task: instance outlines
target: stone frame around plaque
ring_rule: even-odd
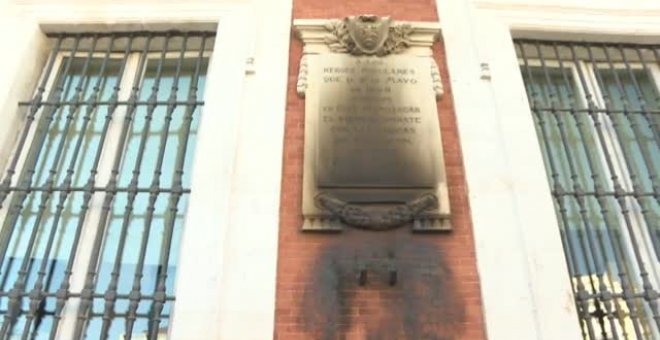
[[[305,131],[302,211],[304,220],[302,231],[340,231],[346,226],[371,230],[388,230],[407,225],[412,226],[412,231],[446,231],[451,229],[449,222],[450,211],[436,100],[440,99],[443,93],[440,73],[433,57],[431,48],[440,31],[439,23],[419,22],[396,22],[386,17],[366,16],[357,16],[340,19],[318,20],[294,20],[294,26],[304,45],[300,63],[297,90],[298,94],[305,99]],[[343,60],[349,64],[357,60],[371,60],[380,61],[388,65],[409,65],[418,73],[415,80],[420,82],[415,88],[415,102],[421,103],[424,119],[422,139],[414,150],[423,151],[428,159],[422,158],[416,168],[425,168],[423,178],[418,181],[404,181],[398,182],[385,179],[383,183],[359,183],[329,177],[319,169],[319,158],[327,157],[327,149],[320,138],[321,114],[321,95],[326,95],[329,87],[322,84],[321,68],[326,64]],[[427,176],[432,170],[432,177]]]

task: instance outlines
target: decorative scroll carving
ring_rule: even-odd
[[[404,204],[382,207],[384,206],[350,204],[330,195],[326,193],[319,193],[316,198],[317,204],[322,208],[330,212],[340,220],[347,225],[362,229],[377,230],[386,230],[393,229],[416,219],[424,211],[437,207],[438,203],[437,197],[432,194],[426,194],[419,197]]]
[[[307,88],[308,66],[308,62],[307,55],[303,55],[301,59],[300,64],[298,76],[296,89],[299,96],[305,97],[305,92]]]
[[[444,92],[441,76],[437,63],[436,63],[434,59],[431,63],[431,76],[433,85],[433,89],[436,95],[436,99],[440,100]]]
[[[380,17],[372,15],[361,15],[359,16],[350,16],[343,19],[330,21],[325,27],[331,34],[326,37],[325,41],[331,51],[337,53],[348,53],[354,55],[369,55],[384,56],[390,54],[400,53],[410,46],[410,35],[414,30],[409,24],[394,24],[389,17]]]

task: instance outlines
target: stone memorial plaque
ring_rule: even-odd
[[[440,76],[430,49],[439,30],[437,24],[417,23],[397,23],[388,18],[358,16],[337,20],[298,20],[294,23],[305,45],[300,66],[297,88],[299,94],[305,98],[305,132],[302,211],[304,219],[303,230],[330,231],[350,227],[372,230],[386,230],[409,225],[416,231],[437,231],[451,229],[448,222],[449,206],[436,99],[443,93]]]
[[[320,69],[319,92],[316,164],[317,182],[319,187],[367,187],[432,188],[436,182],[433,155],[434,149],[431,144],[438,142],[437,136],[433,136],[432,124],[437,124],[434,93],[432,91],[429,60],[413,56],[359,57],[337,54],[320,55],[318,68]]]

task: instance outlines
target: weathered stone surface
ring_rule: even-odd
[[[432,144],[439,142],[432,125],[437,123],[434,94],[432,90],[429,59],[412,56],[355,57],[344,54],[328,54],[319,57],[319,75],[317,80],[319,90],[316,165],[318,187],[369,187],[432,188],[435,182],[434,158]]]
[[[302,212],[304,217],[303,230],[336,231],[346,226],[372,230],[385,230],[407,225],[418,231],[448,230],[449,205],[436,101],[442,93],[441,80],[430,49],[438,29],[427,24],[392,22],[386,18],[359,16],[337,20],[296,22],[300,37],[305,43],[296,91],[305,98],[305,132]]]

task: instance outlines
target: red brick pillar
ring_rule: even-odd
[[[304,100],[296,94],[297,75],[303,44],[292,35],[289,70],[280,220],[275,327],[275,338],[284,340],[307,339],[484,339],[485,335],[467,191],[450,85],[442,40],[434,46],[433,51],[442,76],[445,93],[438,106],[450,199],[452,231],[444,234],[413,234],[408,227],[393,231],[371,232],[347,228],[340,234],[303,233],[300,229],[303,221],[301,211],[304,131]],[[435,2],[431,0],[373,0],[357,1],[335,0],[294,0],[294,19],[342,18],[349,15],[372,14],[391,17],[395,20],[422,21],[437,21]],[[362,266],[369,267],[366,286],[358,285],[358,275]],[[397,271],[397,284],[389,286],[389,268],[393,263]]]

